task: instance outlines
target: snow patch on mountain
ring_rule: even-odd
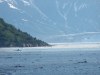
[[[29,20],[25,19],[21,19],[22,21],[27,22]]]
[[[74,4],[74,8],[75,12],[77,12],[82,9],[85,8],[87,8],[89,6],[85,3],[81,3],[83,4],[78,5],[78,2],[75,2]]]
[[[26,0],[22,0],[23,3],[25,3],[23,4],[27,6],[28,4],[28,6],[31,5],[29,1]]]
[[[17,7],[12,4],[8,3],[9,7],[13,9],[19,9]]]
[[[61,8],[60,3],[58,0],[56,0],[56,7],[57,7],[57,10],[60,16],[61,16],[62,18],[64,18],[65,21],[67,21],[67,15],[64,13],[64,9],[65,9],[66,5],[69,5],[65,3]],[[62,8],[62,9],[61,9]]]
[[[5,2],[7,3],[10,8],[19,10],[20,9],[16,7],[17,3],[15,0],[0,0],[0,3]]]
[[[70,38],[71,36],[71,40],[73,36],[84,35],[86,35],[93,34],[91,35],[96,34],[100,34],[100,32],[83,32],[81,33],[77,33],[69,34],[57,35],[49,37],[49,39],[54,38],[61,37],[61,36],[65,37],[69,37]],[[85,37],[85,39],[86,39],[86,38]]]
[[[64,35],[55,35],[58,36],[74,36],[81,35],[92,34],[100,34],[100,32],[85,32],[81,33],[77,33]]]

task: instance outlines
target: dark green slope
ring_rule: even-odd
[[[47,43],[42,41],[35,38],[34,38],[25,32],[23,32],[18,29],[17,29],[13,26],[7,23],[1,18],[0,19],[0,47],[30,47],[43,46],[48,46],[48,44]]]

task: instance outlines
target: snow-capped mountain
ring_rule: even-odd
[[[16,26],[18,28],[29,33],[33,36],[35,36],[38,38],[48,42],[66,42],[89,41],[100,41],[100,5],[100,0],[45,0],[47,1],[41,0],[0,0],[0,17],[4,18],[7,22],[12,24]]]

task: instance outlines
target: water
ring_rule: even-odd
[[[39,49],[37,51],[33,49],[32,49],[28,51],[28,48],[27,51],[15,51],[15,50],[12,52],[2,52],[1,50],[0,55],[0,75],[100,75],[100,49],[68,49],[70,50],[66,49],[54,49],[50,50],[50,49],[43,50]]]

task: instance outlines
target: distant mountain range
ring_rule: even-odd
[[[15,27],[10,24],[6,23],[1,17],[0,20],[0,47],[34,47],[45,46],[49,46],[49,44],[47,44],[47,43],[40,40],[36,38],[34,38],[25,32],[20,31],[20,30],[15,28]]]
[[[35,36],[38,38],[43,40],[47,42],[81,42],[88,41],[92,42],[96,41],[100,41],[100,0],[45,0],[47,1],[41,0],[0,0],[0,17],[4,18],[7,22],[12,24],[16,27],[22,30],[27,32],[33,36]]]

